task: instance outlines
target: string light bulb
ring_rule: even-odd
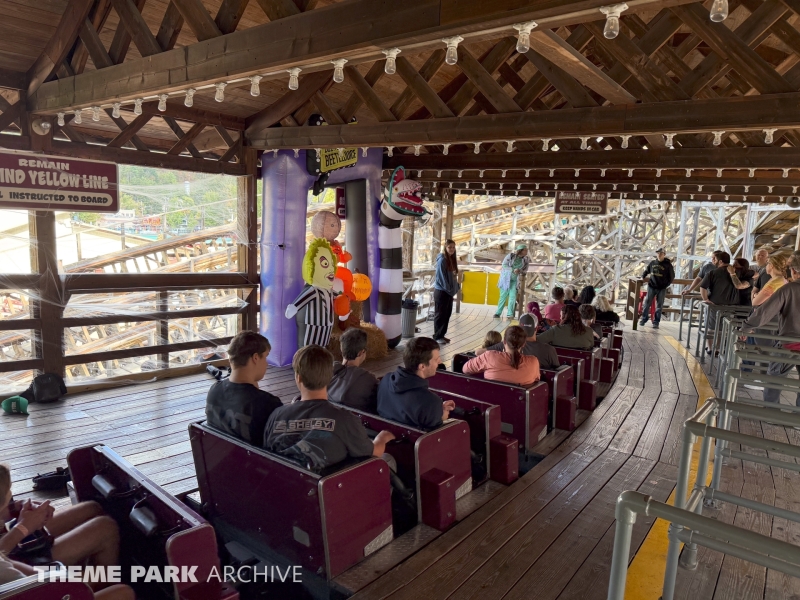
[[[686,177],[691,177],[692,173],[694,169],[690,168],[686,168],[688,169],[685,169]]]
[[[675,134],[673,133],[668,133],[663,135],[665,135],[665,144],[668,148],[673,149],[674,147],[674,138]]]
[[[485,170],[481,169],[480,171],[479,169],[479,178],[483,178],[484,176]]]
[[[580,149],[583,150],[587,150],[588,148],[588,137],[581,137],[581,144]]]
[[[721,191],[723,194],[726,190],[726,185],[721,185]]]
[[[420,155],[421,145],[414,145],[414,154],[415,156],[419,156]]]
[[[384,68],[384,72],[389,75],[392,75],[396,73],[396,61],[397,55],[402,51],[400,49],[395,47],[396,48],[385,49],[381,51],[386,56],[386,60]]]
[[[443,145],[443,155],[448,155],[449,151],[449,147],[452,145],[449,143],[447,143]]]
[[[216,88],[214,100],[220,103],[224,101],[224,91],[227,83],[223,82],[219,82],[215,84],[215,90]]]
[[[749,190],[750,186],[749,185],[745,185],[744,187],[744,191],[745,193],[749,193]]]
[[[260,82],[263,76],[256,75],[249,77],[249,79],[251,84],[250,89],[250,95],[254,97],[260,96]]]
[[[528,178],[530,174],[531,169],[525,169],[525,177]]]
[[[613,39],[618,36],[620,29],[620,23],[619,19],[622,12],[628,9],[628,5],[624,3],[613,5],[600,7],[600,12],[606,15],[606,21],[603,33],[605,38],[609,39]]]
[[[768,186],[768,193],[772,193],[774,186]]]
[[[755,168],[750,168],[748,169],[749,173],[749,177],[752,178],[755,176]]]
[[[550,141],[551,143],[551,138],[545,138],[541,140],[542,142],[542,150],[544,151],[548,151],[549,145]]]
[[[161,112],[165,112],[167,107],[166,104],[168,98],[168,94],[162,94],[158,96],[158,102],[157,109]]]
[[[533,29],[537,27],[537,23],[534,21],[529,21],[527,22],[517,23],[513,25],[513,28],[518,31],[518,39],[516,47],[516,51],[522,55],[530,50],[530,34]]]
[[[393,155],[393,146],[388,146],[387,149],[387,153],[388,157],[392,157]]]
[[[295,148],[294,151],[294,156],[295,158],[299,158],[299,149]]]
[[[463,174],[463,170],[458,170],[457,176],[459,177],[457,178],[462,178]]]
[[[363,147],[361,148],[362,152],[362,158],[366,158],[368,153],[368,147]]]
[[[601,171],[601,177],[605,177],[607,169],[606,168],[602,168]]]
[[[628,171],[628,177],[633,177],[633,173],[634,169],[633,168],[629,168]]]
[[[597,184],[595,183],[592,184],[592,189],[595,190],[597,189]]]
[[[65,118],[65,113],[63,112],[58,112],[57,115],[57,124],[62,127],[65,125],[65,121],[64,116]]]
[[[474,154],[476,154],[476,155],[480,153],[480,142],[475,142],[474,145]]]
[[[774,134],[777,130],[776,128],[773,128],[769,129],[764,129],[763,131],[765,135],[765,144],[772,144],[774,140]]]
[[[657,177],[661,177],[663,169],[662,168],[658,168],[657,167],[656,172]]]
[[[720,178],[722,177],[722,173],[723,169],[719,168],[715,170],[717,171],[717,177]]]
[[[623,135],[622,138],[621,148],[626,150],[629,146],[629,141],[631,137],[630,135]]]
[[[441,178],[442,174],[442,170],[438,170],[437,173],[437,179],[440,178]]]
[[[446,44],[447,48],[445,62],[449,65],[455,65],[458,61],[458,54],[457,50],[458,44],[464,40],[464,38],[460,36],[451,36],[453,37],[443,38],[442,42]]]
[[[92,120],[97,123],[100,119],[100,108],[99,106],[95,106],[91,108],[92,112]]]
[[[515,140],[508,140],[507,142],[506,140],[507,148],[507,152],[510,153],[514,151],[514,148]]]
[[[288,87],[289,90],[296,91],[299,87],[299,75],[303,69],[297,67],[286,70],[289,74],[289,78]]]
[[[554,175],[554,169],[549,169],[549,176],[552,178]]]
[[[343,67],[349,60],[342,58],[330,61],[334,66],[333,81],[338,84],[344,82],[344,74]]]
[[[784,178],[788,178],[790,168],[783,168],[782,171],[782,177]]]
[[[138,116],[142,114],[142,105],[143,99],[141,98],[137,98],[134,102],[134,109],[133,111],[134,115]]]
[[[714,0],[711,7],[709,15],[711,21],[719,23],[723,21],[727,18],[729,11],[728,0]]]
[[[580,169],[576,169],[578,168],[574,169],[574,175],[575,177],[579,177],[580,173]]]
[[[82,122],[82,109],[78,109],[74,111],[74,118],[73,122],[76,124],[81,124]]]
[[[701,184],[696,187],[698,188],[697,190],[698,192],[702,192],[703,186],[704,188],[703,184]]]
[[[196,89],[192,88],[190,88],[186,90],[184,104],[187,107],[192,107],[193,105],[193,98],[196,92]]]
[[[722,140],[722,135],[726,132],[722,131],[714,131],[712,132],[714,137],[713,142],[713,146],[718,146],[721,144]]]

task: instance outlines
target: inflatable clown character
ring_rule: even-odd
[[[285,314],[286,318],[296,318],[298,348],[311,344],[316,344],[326,348],[329,342],[334,322],[334,298],[333,291],[337,260],[328,241],[323,238],[316,238],[310,245],[304,257],[302,268],[303,278],[306,284],[300,294],[293,303],[287,306]]]
[[[403,287],[402,256],[402,237],[401,224],[405,217],[420,217],[430,213],[423,207],[422,184],[406,178],[404,168],[400,166],[395,169],[387,183],[384,200],[381,204],[378,240],[381,256],[379,275],[379,293],[376,318],[376,325],[385,333],[389,348],[393,348],[401,341],[401,310]]]

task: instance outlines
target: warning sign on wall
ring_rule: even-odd
[[[118,213],[118,185],[117,166],[113,163],[100,162],[22,153],[0,152],[0,208],[22,208],[36,210],[49,210]]]
[[[605,215],[607,212],[607,205],[608,195],[606,192],[584,191],[558,191],[556,196],[555,205],[555,213],[576,214]]]

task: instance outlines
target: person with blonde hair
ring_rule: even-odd
[[[754,296],[751,303],[754,307],[759,306],[765,302],[779,289],[788,282],[784,275],[786,268],[786,261],[783,256],[777,255],[769,258],[765,267],[765,272],[769,275],[769,279]]]
[[[84,502],[56,511],[48,501],[40,502],[28,500],[12,502],[12,482],[9,466],[0,463],[0,520],[6,522],[15,517],[15,523],[0,539],[0,585],[36,574],[34,568],[22,562],[8,558],[22,541],[32,533],[45,528],[54,539],[51,551],[52,559],[67,566],[84,564],[87,560],[95,566],[111,566],[119,564],[119,532],[116,522],[105,514],[97,502]],[[135,600],[132,588],[124,585],[115,585],[94,593],[97,600]]]
[[[596,321],[619,323],[620,319],[619,315],[613,310],[613,307],[607,297],[603,295],[598,295],[591,304],[596,310]]]
[[[484,351],[494,345],[502,343],[502,335],[499,331],[493,330],[489,330],[486,334],[482,345],[475,349],[476,355],[480,351]]]
[[[507,383],[526,386],[533,384],[540,379],[539,361],[536,357],[523,354],[522,350],[527,342],[527,334],[521,326],[511,326],[506,329],[503,340],[504,351],[489,350],[476,357],[469,360],[463,367],[463,374],[483,374],[485,379]]]

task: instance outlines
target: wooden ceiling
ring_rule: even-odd
[[[657,193],[656,184],[682,199],[714,189],[712,200],[774,199],[797,192],[800,143],[800,0],[730,0],[730,17],[720,24],[709,21],[707,5],[689,0],[634,0],[622,17],[621,35],[610,41],[603,36],[602,1],[442,0],[158,0],[2,0],[0,7],[0,130],[22,136],[0,136],[0,146],[63,153],[75,152],[127,162],[241,174],[242,148],[395,147],[385,166],[401,164],[421,171],[426,182],[500,186],[504,168],[511,188],[532,189],[534,184]],[[512,23],[534,19],[539,23],[531,35],[531,50],[519,55]],[[28,131],[28,123],[38,115],[54,122],[52,139],[42,141]],[[455,66],[446,64],[442,36],[464,35]],[[385,75],[381,48],[401,47],[395,75]],[[348,58],[344,83],[332,83],[330,59]],[[302,66],[299,91],[288,92],[286,68]],[[248,75],[262,74],[259,97],[251,97]],[[228,81],[224,103],[214,102],[214,83]],[[311,113],[323,114],[327,128],[305,126]],[[185,89],[197,87],[193,108],[184,107]],[[170,93],[165,113],[156,108],[158,93]],[[134,116],[132,100],[144,97],[143,115]],[[123,101],[121,117],[112,118],[112,103]],[[91,106],[102,106],[98,121],[92,121]],[[64,127],[55,124],[58,112],[66,113]],[[71,111],[84,108],[78,125]]]

